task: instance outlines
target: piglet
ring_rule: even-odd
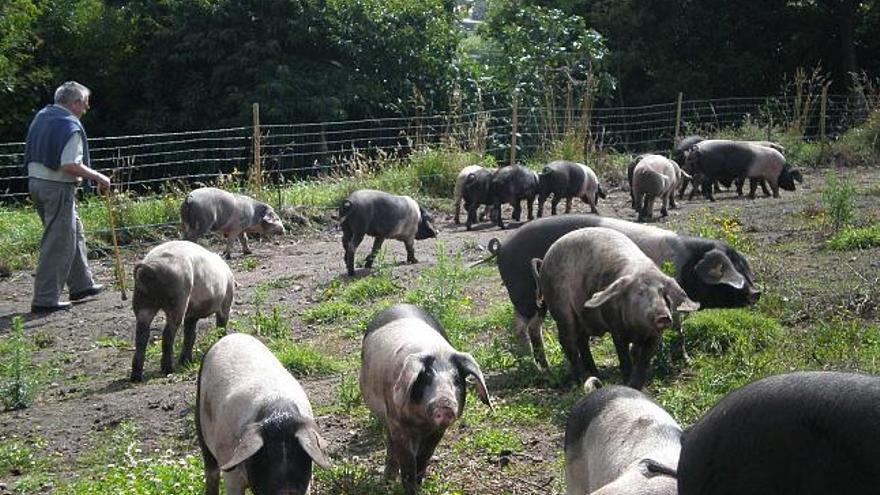
[[[537,216],[542,218],[544,201],[552,194],[551,207],[551,214],[556,215],[558,203],[564,198],[566,200],[565,213],[570,213],[572,204],[572,198],[577,197],[589,205],[592,213],[598,213],[596,206],[599,197],[604,198],[605,194],[600,187],[597,176],[591,168],[584,164],[561,160],[549,162],[538,176],[538,189]]]
[[[319,432],[307,395],[298,382],[260,341],[250,335],[239,333],[225,336],[210,348],[203,360],[198,376],[195,421],[198,440],[204,457],[205,495],[218,495],[221,470],[227,495],[244,495],[247,487],[256,495],[304,495],[308,493],[313,462],[325,468],[331,466],[323,450],[327,445]]]
[[[463,168],[459,173],[454,184],[453,197],[453,202],[455,207],[454,224],[460,224],[460,216],[462,204],[464,198],[463,194],[465,182],[470,174],[486,169],[479,165],[470,165]]]
[[[362,347],[362,366],[360,372],[360,387],[365,403],[384,426],[386,434],[386,453],[385,478],[392,481],[400,473],[404,490],[409,495],[418,491],[433,453],[447,428],[462,414],[466,398],[465,379],[469,374],[476,379],[476,390],[481,401],[491,407],[488,391],[480,367],[470,354],[456,351],[450,344],[444,331],[437,321],[418,307],[406,304],[397,304],[378,313],[368,325]]]
[[[215,314],[217,327],[225,327],[228,321],[233,300],[235,282],[232,272],[224,260],[217,255],[194,243],[187,241],[168,241],[154,248],[134,267],[134,291],[132,299],[132,308],[136,317],[135,353],[132,363],[131,381],[142,381],[146,347],[149,340],[150,326],[159,310],[164,311],[166,322],[162,338],[161,370],[165,375],[173,372],[172,363],[173,344],[178,326],[184,324],[184,338],[179,360],[181,365],[191,361],[198,319]]]
[[[463,196],[467,213],[467,217],[466,226],[467,230],[471,230],[472,226],[477,220],[477,210],[480,205],[485,205],[484,210],[484,216],[486,210],[491,209],[494,202],[494,198],[491,192],[491,184],[495,173],[495,169],[481,169],[473,172],[468,175],[463,186]]]
[[[271,206],[243,195],[231,193],[217,188],[206,187],[194,190],[188,194],[181,206],[180,214],[183,233],[186,240],[195,241],[210,231],[220,231],[226,238],[226,247],[224,253],[227,259],[231,258],[232,247],[235,237],[239,239],[244,254],[251,254],[246,233],[274,234],[285,232],[282,222]]]
[[[493,219],[501,229],[506,228],[501,216],[501,205],[507,203],[513,205],[512,217],[515,221],[519,221],[521,217],[521,202],[525,199],[529,221],[533,219],[533,204],[537,194],[538,182],[538,176],[536,172],[520,165],[509,165],[497,169],[492,178],[490,186],[490,192],[494,201],[492,215],[496,215]]]
[[[638,212],[638,221],[651,221],[653,214],[653,206],[655,199],[659,197],[662,203],[660,214],[664,217],[668,215],[668,207],[676,208],[675,199],[675,190],[684,178],[691,178],[686,172],[682,171],[676,162],[656,154],[646,154],[638,157],[628,168],[628,174],[630,182],[631,195],[633,202],[632,206]]]
[[[345,252],[344,258],[348,275],[354,276],[354,259],[356,251],[366,234],[374,237],[373,247],[365,262],[365,267],[370,268],[383,243],[386,238],[401,240],[405,245],[408,263],[418,263],[414,251],[414,240],[419,240],[436,237],[437,232],[432,224],[433,218],[414,200],[408,196],[399,196],[376,190],[362,189],[354,192],[341,204],[338,214],[343,232],[342,242]]]
[[[598,378],[591,377],[585,385],[586,394],[572,409],[568,418],[565,433],[565,474],[567,495],[677,495],[677,471],[682,431],[677,422],[663,409],[643,393],[628,387],[616,386],[602,387]]]

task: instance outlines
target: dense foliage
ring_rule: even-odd
[[[73,0],[5,0],[0,7],[0,141],[21,141],[34,110],[51,100],[52,91],[61,81],[75,79],[93,88],[95,96],[87,124],[93,136],[246,125],[252,102],[261,102],[264,122],[311,122],[452,111],[497,103],[485,99],[498,98],[507,105],[512,88],[536,102],[566,98],[578,104],[581,96],[599,95],[607,102],[634,104],[671,100],[681,90],[690,98],[776,94],[798,67],[822,66],[831,73],[837,92],[846,91],[850,72],[863,70],[874,76],[878,69],[880,2],[847,0],[735,0],[720,3],[707,0],[490,0],[486,22],[474,32],[466,32],[459,24],[469,2],[446,0]]]

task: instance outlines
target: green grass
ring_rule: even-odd
[[[10,494],[17,495],[22,495],[41,492],[55,483],[52,474],[54,464],[51,458],[45,456],[43,452],[46,446],[46,442],[42,437],[36,436],[25,438],[15,435],[7,436],[0,436],[0,479],[6,482]]]
[[[863,249],[880,246],[880,223],[875,223],[866,227],[845,227],[827,240],[827,246],[834,250],[841,251],[857,249]]]
[[[269,347],[284,367],[297,377],[330,375],[339,372],[343,365],[335,358],[323,353],[313,346],[305,344],[299,344],[291,341],[287,338],[277,338],[270,341]]]
[[[112,493],[146,495],[172,494],[179,495],[200,495],[204,492],[202,457],[189,454],[183,454],[169,450],[158,452],[145,453],[141,450],[138,428],[131,423],[123,422],[115,429],[93,436],[95,448],[76,461],[86,468],[86,472],[70,482],[60,485],[55,492],[59,495],[91,495],[101,493],[108,494]]]
[[[724,208],[711,210],[707,208],[702,208],[696,213],[690,214],[690,224],[689,229],[697,236],[724,241],[732,247],[745,253],[750,253],[754,248],[754,244],[751,239],[742,232],[743,224],[738,211],[729,212]]]

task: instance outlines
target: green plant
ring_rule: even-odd
[[[34,375],[30,360],[32,348],[24,338],[24,325],[21,316],[15,316],[12,321],[12,329],[10,337],[4,341],[0,347],[0,355],[4,364],[0,364],[0,397],[6,410],[16,410],[28,407],[37,393],[38,381]]]
[[[880,223],[876,223],[866,227],[857,228],[849,226],[844,228],[832,236],[827,242],[828,247],[834,250],[840,250],[863,249],[880,246]]]
[[[285,337],[289,335],[291,326],[289,321],[278,306],[273,306],[270,313],[263,313],[259,307],[255,311],[251,318],[252,332],[255,335],[268,338],[274,338]]]
[[[822,200],[826,214],[826,218],[834,232],[837,232],[852,222],[855,216],[855,189],[851,182],[844,178],[839,177],[833,169],[827,173],[825,187],[822,194]]]
[[[341,364],[334,358],[309,345],[295,343],[286,338],[277,338],[270,341],[269,347],[281,363],[294,375],[303,376],[328,375],[339,371]]]
[[[703,208],[699,213],[691,215],[691,224],[693,230],[697,236],[721,240],[726,242],[732,247],[738,250],[748,253],[753,249],[753,243],[742,231],[742,223],[736,214],[732,214],[723,209],[719,212],[710,210]]]
[[[246,271],[252,271],[259,266],[259,260],[255,257],[249,256],[241,260],[242,269]]]

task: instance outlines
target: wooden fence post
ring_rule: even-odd
[[[514,165],[516,162],[516,144],[518,128],[517,101],[518,101],[517,92],[515,88],[513,92],[512,111],[512,121],[511,142],[510,161],[510,165]]]
[[[820,143],[824,146],[826,139],[826,122],[827,100],[827,92],[828,86],[823,84],[822,90],[820,106],[820,119],[819,123]]]
[[[683,93],[679,92],[678,94],[676,112],[675,134],[674,137],[674,144],[679,141],[680,133],[681,116],[682,104]]]
[[[250,173],[249,181],[253,189],[253,193],[259,197],[262,193],[262,177],[261,154],[261,136],[259,112],[259,103],[253,103],[253,161]]]

